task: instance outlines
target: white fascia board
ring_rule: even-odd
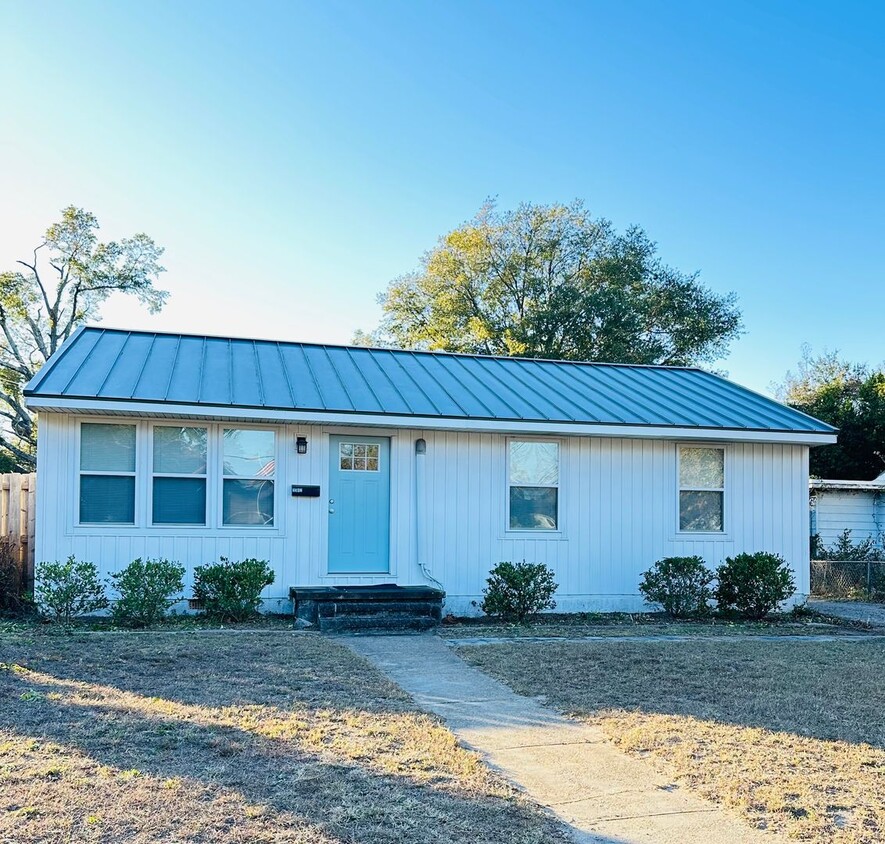
[[[73,413],[206,419],[261,422],[331,424],[342,426],[409,428],[413,429],[467,431],[516,434],[523,433],[536,435],[621,437],[653,439],[783,443],[807,445],[833,444],[837,441],[835,433],[750,430],[739,429],[620,425],[589,423],[422,417],[323,411],[310,411],[214,406],[117,400],[73,399],[46,397],[29,397],[26,403],[29,409]]]
[[[885,484],[877,478],[871,481],[849,480],[811,479],[809,483],[811,488],[823,490],[843,490],[876,491],[880,492],[885,491]]]

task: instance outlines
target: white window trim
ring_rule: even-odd
[[[679,537],[707,537],[724,538],[728,536],[731,527],[728,507],[729,501],[730,450],[725,443],[718,442],[677,442],[675,446],[676,485],[675,508],[675,534]],[[681,486],[681,451],[683,449],[716,449],[723,452],[723,486],[717,490],[713,488],[702,490]],[[694,531],[681,529],[681,491],[706,491],[722,493],[722,529],[718,531]]]
[[[563,457],[564,443],[560,438],[549,437],[512,436],[505,439],[504,482],[504,533],[507,538],[532,537],[542,537],[556,539],[561,539],[564,533],[562,497],[563,483]],[[529,486],[524,484],[510,484],[510,454],[512,442],[528,442],[556,444],[558,448],[558,482],[554,485],[539,485],[545,488],[557,488],[557,527],[553,529],[537,528],[511,528],[510,523],[510,490],[512,486]]]
[[[370,438],[362,437],[362,441],[355,439],[350,442],[341,441],[338,445],[338,472],[366,473],[380,473],[382,470],[383,450],[379,442]],[[340,447],[346,444],[353,445],[376,445],[379,447],[378,458],[378,467],[375,469],[344,469],[340,467],[341,456]]]
[[[280,506],[279,499],[280,486],[278,482],[280,470],[281,441],[286,438],[277,426],[262,426],[234,423],[220,423],[216,426],[215,437],[217,442],[216,473],[216,485],[215,483],[217,529],[224,531],[254,530],[266,532],[279,531]],[[224,452],[224,430],[245,430],[270,431],[274,433],[274,471],[272,477],[256,476],[225,475],[223,470]],[[223,511],[224,505],[223,487],[226,480],[252,481],[256,480],[271,481],[273,485],[273,519],[271,524],[259,525],[225,524]]]
[[[204,531],[210,528],[211,499],[213,492],[212,482],[213,456],[213,431],[211,425],[195,423],[191,420],[149,422],[148,428],[146,464],[147,470],[147,503],[146,526],[153,529],[168,530],[195,529]],[[207,431],[206,448],[206,472],[202,474],[167,473],[154,471],[154,431],[160,427],[179,428],[201,428]],[[153,478],[179,478],[184,479],[203,478],[206,483],[206,494],[204,520],[202,523],[158,523],[154,521]]]
[[[79,419],[76,423],[76,442],[74,460],[75,475],[74,486],[74,501],[76,516],[75,525],[90,528],[119,529],[130,530],[139,526],[139,514],[140,496],[138,471],[140,454],[142,450],[139,443],[139,426],[137,422],[99,418],[93,419]],[[81,448],[82,428],[84,424],[125,425],[133,427],[135,431],[134,471],[129,472],[119,471],[81,470]],[[85,476],[134,477],[133,522],[85,522],[81,520],[80,513],[81,491],[81,478]]]
[[[72,465],[67,477],[70,506],[65,531],[70,535],[112,536],[116,534],[129,533],[158,536],[171,533],[186,534],[250,534],[258,532],[266,536],[284,536],[285,505],[281,502],[280,483],[286,476],[286,432],[280,426],[194,419],[131,419],[92,415],[70,417]],[[153,427],[164,424],[173,427],[206,427],[208,431],[207,523],[199,525],[173,524],[153,524],[152,513],[153,444]],[[81,425],[90,424],[122,424],[135,426],[136,432],[136,469],[134,473],[112,472],[85,472],[82,474],[130,475],[135,477],[135,523],[80,522],[80,476]],[[223,456],[221,445],[222,431],[226,429],[272,430],[275,435],[274,514],[273,525],[226,525],[222,523],[223,497],[221,463]]]

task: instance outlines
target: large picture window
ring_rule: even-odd
[[[559,444],[555,442],[525,441],[509,441],[508,468],[509,530],[557,530],[559,522],[558,509],[559,469]]]
[[[207,429],[202,427],[155,426],[153,433],[152,523],[156,525],[206,525],[207,466]]]
[[[246,525],[273,526],[274,520],[275,432],[266,430],[242,429],[224,429],[222,448],[223,461],[222,500],[222,519],[224,525]]]
[[[722,532],[724,528],[725,456],[725,449],[717,447],[690,447],[684,446],[679,448],[679,530],[683,532]]]
[[[136,425],[92,423],[82,423],[80,429],[79,522],[85,524],[135,524],[136,429]]]

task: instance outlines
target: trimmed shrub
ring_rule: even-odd
[[[686,557],[669,557],[657,561],[650,570],[644,572],[638,589],[647,603],[661,606],[667,614],[675,618],[705,615],[709,610],[709,602],[713,595],[710,586],[714,578],[714,573],[708,569],[703,559],[697,555]]]
[[[262,589],[274,583],[275,577],[267,562],[262,560],[250,559],[234,562],[222,556],[219,563],[195,567],[194,597],[202,603],[206,614],[224,621],[242,621],[256,614],[262,602],[260,596]]]
[[[183,587],[184,567],[164,559],[144,560],[136,558],[121,571],[111,575],[111,580],[120,597],[111,609],[115,622],[132,627],[144,627],[154,624],[163,618],[170,607],[178,600]]]
[[[795,583],[792,571],[780,555],[765,552],[739,554],[726,560],[717,570],[718,584],[714,594],[719,608],[723,612],[735,611],[750,619],[762,619],[770,612],[776,609],[795,592]]]
[[[96,566],[92,562],[79,561],[72,555],[63,563],[57,561],[40,563],[37,567],[36,578],[35,599],[38,607],[42,613],[53,616],[55,621],[69,623],[76,616],[106,608],[109,603],[105,595],[105,589],[99,579]]]
[[[545,609],[553,609],[557,604],[551,599],[559,585],[554,582],[554,572],[543,564],[501,562],[491,570],[484,593],[481,609],[487,614],[521,622],[529,615],[537,613]]]

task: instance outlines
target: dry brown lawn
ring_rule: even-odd
[[[0,634],[0,842],[85,842],[254,844],[299,841],[305,844],[461,841],[564,842],[562,828],[488,770],[476,756],[461,748],[439,721],[416,710],[404,693],[343,646],[315,635],[288,632],[90,633],[50,635],[20,629]]]
[[[459,654],[528,696],[543,691],[551,704],[600,726],[621,749],[647,757],[707,798],[737,809],[754,825],[784,832],[799,841],[868,844],[885,841],[885,641],[823,643],[810,641],[633,642],[614,640],[605,642],[559,643],[508,643],[460,648]]]

